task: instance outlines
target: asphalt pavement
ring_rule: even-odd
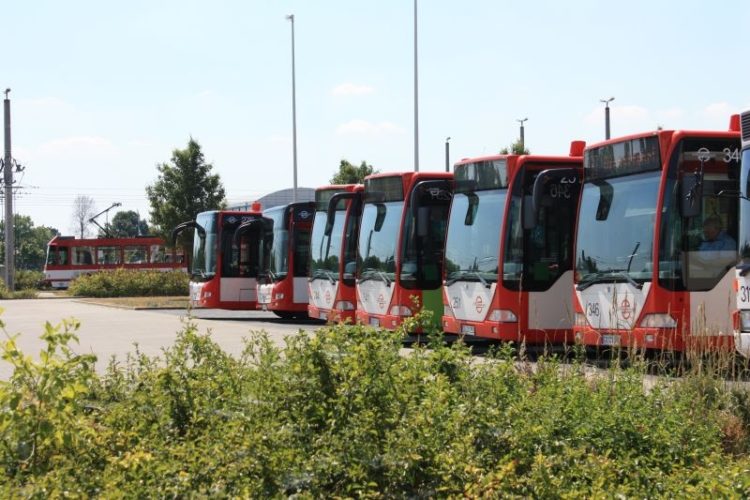
[[[172,345],[178,332],[183,329],[188,313],[185,309],[136,310],[91,304],[72,299],[54,299],[44,298],[29,300],[0,300],[0,307],[4,310],[0,316],[5,326],[4,330],[7,335],[19,334],[17,341],[18,348],[26,354],[38,359],[38,354],[45,346],[41,338],[45,323],[57,324],[66,318],[76,318],[81,325],[77,333],[80,343],[73,347],[76,352],[97,354],[97,370],[102,373],[113,355],[119,360],[124,360],[127,353],[134,353],[136,343],[140,352],[150,356],[160,355],[163,348]],[[309,321],[293,321],[281,320],[271,313],[259,311],[192,310],[190,320],[196,324],[200,332],[210,332],[213,340],[219,344],[224,351],[237,356],[244,348],[243,339],[252,331],[265,330],[273,341],[283,346],[284,337],[297,333],[301,329],[315,329],[319,324]],[[12,374],[12,367],[6,361],[0,360],[0,380],[6,380]]]

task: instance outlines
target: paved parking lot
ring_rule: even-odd
[[[186,320],[187,310],[131,310],[84,303],[73,299],[38,299],[34,300],[0,300],[0,305],[4,310],[0,317],[5,324],[5,331],[10,335],[19,333],[18,346],[24,353],[36,356],[45,345],[40,339],[46,320],[55,325],[65,318],[74,317],[82,323],[78,335],[81,343],[75,348],[78,352],[92,352],[98,356],[97,370],[103,370],[113,355],[122,360],[127,353],[134,351],[134,344],[138,344],[140,351],[148,355],[159,355],[163,347],[170,346]],[[314,329],[317,325],[311,322],[290,322],[279,319],[271,313],[254,311],[193,310],[193,320],[201,332],[211,331],[212,338],[227,352],[234,354],[241,352],[244,346],[242,339],[252,330],[266,330],[273,340],[281,344],[285,336],[297,333],[299,329]],[[7,379],[12,372],[9,363],[0,360],[0,379]]]

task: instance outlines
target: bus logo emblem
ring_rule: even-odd
[[[484,307],[483,301],[481,297],[482,296],[477,296],[474,302],[474,303],[477,313],[481,313]]]
[[[307,219],[310,215],[310,211],[309,213],[307,210],[303,210],[299,212],[299,216],[303,219]]]
[[[385,306],[385,300],[383,295],[382,293],[378,295],[377,302],[380,308],[383,309]]]
[[[632,312],[632,310],[631,305],[626,296],[621,303],[620,308],[620,312],[623,319],[626,320],[630,319]]]

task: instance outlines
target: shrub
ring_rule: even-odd
[[[401,351],[402,332],[383,332],[360,326],[332,326],[286,338],[284,347],[277,347],[265,333],[252,333],[241,356],[231,357],[189,323],[159,360],[136,353],[121,363],[111,362],[104,376],[93,374],[89,358],[75,356],[66,343],[74,339],[68,323],[46,331],[47,347],[36,364],[20,353],[13,342],[6,343],[3,354],[17,369],[8,385],[0,385],[0,466],[7,496],[238,497],[666,497],[699,496],[742,497],[750,494],[747,448],[726,445],[728,435],[740,443],[747,435],[738,429],[747,422],[747,396],[704,378],[667,379],[644,392],[644,369],[637,364],[627,369],[615,367],[594,376],[581,364],[564,365],[551,358],[542,358],[533,366],[513,360],[510,349],[503,348],[478,361],[461,342],[448,346],[431,334],[428,347],[419,346],[406,356]],[[32,458],[27,444],[35,437],[39,443]]]
[[[33,289],[27,289],[12,291],[14,292],[9,291],[7,287],[4,282],[0,281],[0,299],[32,299],[37,297],[37,291]]]
[[[14,282],[15,290],[24,290],[37,289],[41,288],[44,278],[44,273],[39,271],[29,270],[17,270],[15,274],[15,280]]]
[[[69,291],[73,296],[102,297],[160,296],[180,296],[188,294],[189,284],[189,277],[186,273],[178,271],[163,272],[147,270],[118,269],[113,271],[103,271],[95,273],[82,275],[77,278],[70,284]]]

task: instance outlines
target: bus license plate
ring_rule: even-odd
[[[472,325],[462,325],[461,330],[462,334],[471,335],[475,335],[475,327]]]
[[[370,326],[377,327],[381,326],[380,325],[380,322],[378,318],[370,318],[369,321]]]
[[[606,346],[619,346],[620,344],[620,335],[602,335],[601,341],[601,345]]]
[[[320,313],[319,314],[319,319],[324,321],[327,320],[327,313],[322,312]]]

